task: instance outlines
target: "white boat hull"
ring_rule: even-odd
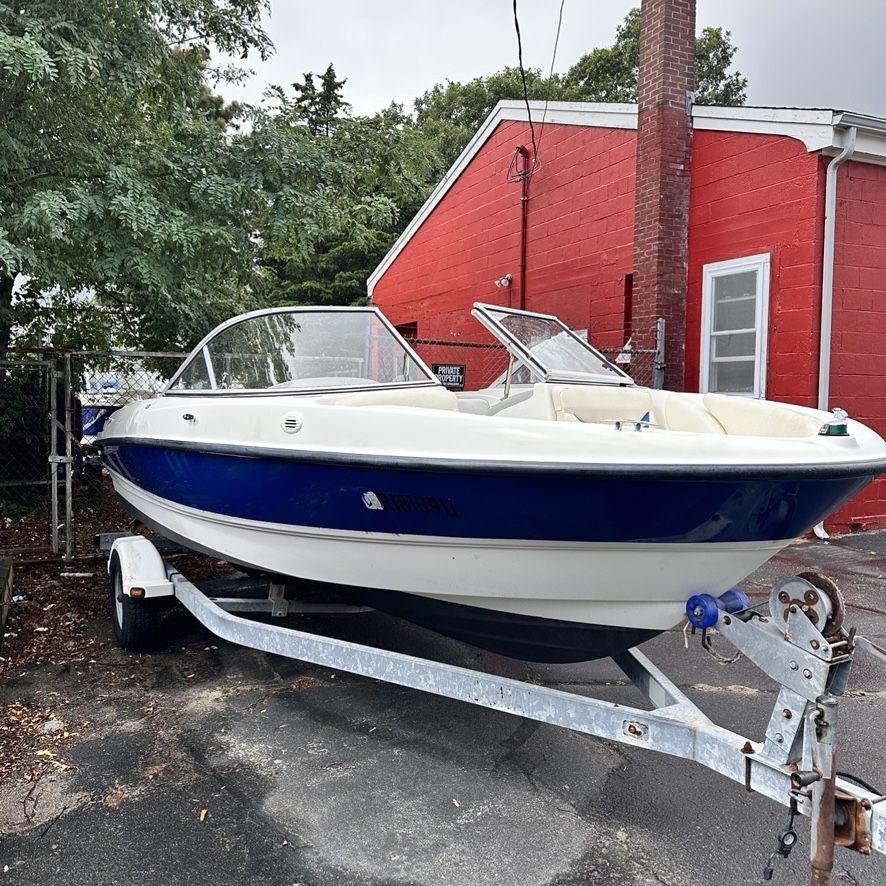
[[[324,529],[237,519],[194,509],[152,495],[117,474],[112,474],[115,488],[131,509],[168,536],[176,538],[226,560],[280,575],[347,586],[400,592],[434,600],[526,616],[613,627],[629,625],[642,630],[667,631],[682,619],[687,598],[698,592],[718,594],[730,588],[788,544],[790,540],[685,544],[673,543],[597,543],[437,537]]]

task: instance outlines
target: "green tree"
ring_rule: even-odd
[[[567,89],[577,100],[601,102],[635,102],[637,98],[639,59],[640,13],[638,7],[630,10],[616,32],[615,41],[611,47],[597,48],[582,56],[568,71],[564,78]]]
[[[210,186],[220,161],[226,169],[224,125],[233,110],[212,99],[203,79],[211,50],[240,55],[268,52],[271,44],[259,25],[266,0],[66,0],[41,0],[12,4],[0,1],[0,349],[7,347],[12,327],[61,343],[96,343],[107,338],[112,318],[123,335],[136,336],[164,316],[173,325],[165,340],[189,341],[215,304],[229,302],[249,276],[241,256],[249,251],[249,232],[230,210],[231,189]],[[83,310],[86,303],[96,303],[107,312]]]
[[[630,11],[619,26],[612,46],[594,49],[580,58],[565,74],[546,77],[537,69],[526,70],[529,99],[557,101],[631,102],[637,101],[639,58],[640,12],[636,7]],[[506,68],[488,77],[480,77],[464,83],[450,81],[436,85],[415,100],[415,122],[436,142],[451,164],[500,99],[523,100],[523,88],[519,69]],[[737,50],[731,41],[731,33],[720,28],[705,28],[696,41],[696,102],[700,104],[740,105],[744,103],[747,80],[739,72],[729,72]]]
[[[565,77],[565,88],[580,100],[608,102],[635,102],[637,98],[641,17],[639,8],[633,8],[627,15],[624,21],[617,29],[614,44],[608,48],[598,48],[585,55],[569,69]],[[695,103],[706,105],[742,105],[746,98],[747,79],[738,72],[729,72],[737,50],[731,40],[731,33],[721,28],[707,27],[695,40]]]
[[[344,100],[342,93],[346,80],[338,80],[332,63],[330,63],[322,76],[317,99],[317,111],[316,124],[324,134],[328,136],[334,123],[344,114],[350,110],[350,104]]]
[[[23,8],[0,5],[5,64],[0,73],[0,348],[5,346],[14,327],[19,342],[101,347],[117,344],[163,349],[186,348],[222,318],[266,302],[276,291],[276,279],[267,262],[278,255],[303,265],[331,236],[360,236],[379,225],[390,227],[395,209],[390,199],[354,185],[364,172],[330,138],[317,138],[296,116],[272,108],[228,106],[207,87],[211,46],[229,53],[267,52],[269,45],[258,24],[265,0],[69,0],[61,11],[56,0],[37,0]],[[329,121],[334,102],[320,106]],[[336,91],[332,69],[325,88]]]
[[[286,238],[278,238],[262,247],[262,263],[268,300],[278,304],[354,304],[366,302],[366,279],[399,234],[403,221],[413,216],[445,169],[444,162],[426,135],[414,128],[397,104],[371,117],[332,117],[328,131],[305,121],[301,109],[279,89],[274,89],[278,110],[272,124],[281,139],[294,134],[303,139],[308,133],[315,145],[329,150],[339,166],[338,192],[347,192],[349,209],[335,217],[326,217],[308,251],[296,249]],[[334,106],[347,108],[343,100]]]
[[[310,72],[305,73],[303,81],[293,83],[294,98],[290,99],[281,87],[272,87],[269,92],[280,104],[280,109],[297,120],[302,120],[314,135],[329,135],[337,120],[350,109],[350,105],[343,99],[342,91],[347,80],[338,80],[332,62],[321,77],[319,89],[314,81],[314,74]]]
[[[507,67],[487,77],[479,77],[464,83],[452,81],[436,85],[414,100],[415,124],[434,142],[450,165],[500,100],[523,100],[523,85],[519,68]],[[545,77],[539,69],[530,68],[525,71],[529,100],[570,100],[574,93],[565,88],[559,76]]]
[[[695,55],[695,103],[703,105],[740,106],[746,102],[747,78],[736,71],[728,73],[737,50],[731,40],[731,33],[720,28],[707,27],[696,40]]]

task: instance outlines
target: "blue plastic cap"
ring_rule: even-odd
[[[720,607],[728,613],[735,613],[750,608],[750,601],[746,594],[737,588],[733,588],[720,595],[718,599]]]
[[[697,629],[705,629],[713,627],[717,622],[719,615],[718,600],[709,594],[700,594],[690,597],[686,604],[686,614],[690,623]]]

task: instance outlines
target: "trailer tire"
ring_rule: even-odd
[[[118,555],[115,551],[111,557],[109,565],[109,598],[114,637],[120,647],[128,651],[139,652],[150,651],[157,648],[161,639],[159,599],[134,599],[123,592],[122,572]]]

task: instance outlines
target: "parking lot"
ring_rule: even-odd
[[[786,810],[698,766],[449,700],[236,647],[214,639],[181,610],[170,614],[168,648],[149,656],[129,655],[113,646],[110,623],[90,597],[106,593],[99,561],[77,604],[86,615],[70,629],[84,640],[38,661],[9,662],[0,691],[9,739],[12,715],[29,724],[33,739],[22,744],[0,787],[0,884],[218,884],[440,886],[624,884],[755,884],[787,818]],[[558,667],[521,663],[472,649],[381,614],[365,613],[342,617],[293,618],[292,625],[634,705],[640,697],[609,661]],[[879,644],[886,642],[886,533],[794,545],[744,584],[758,603],[776,578],[813,568],[836,579],[849,603],[848,623]],[[775,687],[745,660],[723,667],[676,631],[655,638],[643,650],[718,723],[758,738],[775,700]],[[880,785],[886,780],[886,668],[859,656],[841,712],[841,767]],[[836,883],[886,885],[886,859],[837,851]],[[808,883],[808,825],[799,825],[800,845],[788,861],[777,861],[775,883]],[[48,622],[66,616],[64,582],[50,592],[33,594]]]

